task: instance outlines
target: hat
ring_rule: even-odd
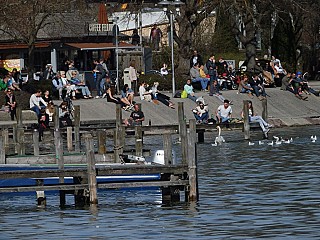
[[[303,74],[299,71],[298,70],[297,75],[300,75]]]

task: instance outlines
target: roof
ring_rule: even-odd
[[[0,44],[0,50],[15,49],[28,49],[28,45],[27,44],[19,43],[4,43]],[[46,42],[41,42],[43,43],[35,43],[35,48],[46,48],[50,46],[50,43]]]
[[[116,47],[117,46],[112,43],[66,43],[66,45],[82,50],[100,50],[115,49]],[[136,48],[140,48],[140,46],[138,46],[123,42],[120,42],[118,46],[118,48],[127,49],[133,48],[132,49]]]

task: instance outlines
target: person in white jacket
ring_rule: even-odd
[[[41,108],[42,109],[46,108],[47,104],[42,98],[41,96],[42,92],[41,90],[37,90],[37,92],[31,95],[29,102],[30,105],[30,109],[36,112],[37,116],[39,116],[41,112]],[[39,104],[42,103],[42,105]]]

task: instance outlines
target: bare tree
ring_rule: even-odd
[[[55,29],[54,25],[58,23],[62,24],[64,17],[62,16],[78,9],[83,9],[86,5],[84,0],[82,1],[64,0],[66,1],[54,0],[47,1],[37,0],[2,0],[0,7],[1,16],[0,17],[0,30],[2,33],[2,38],[10,39],[16,42],[21,42],[27,44],[28,48],[28,72],[30,79],[32,78],[34,69],[34,53],[36,40],[41,38],[40,34],[42,30],[44,34],[47,30],[48,33],[50,29]]]

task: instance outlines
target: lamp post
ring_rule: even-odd
[[[118,55],[119,45],[118,39],[119,29],[117,24],[118,18],[119,17],[115,17],[113,21],[114,21],[113,32],[113,36],[115,36],[115,40],[114,45],[115,43],[116,62],[116,84],[117,92],[121,91],[120,90],[119,72],[119,53]]]
[[[172,94],[174,98],[175,92],[175,76],[174,57],[174,42],[173,33],[174,15],[175,13],[179,14],[180,10],[180,6],[184,3],[179,0],[170,1],[164,0],[158,3],[158,4],[163,7],[164,12],[167,14],[169,14],[170,34],[171,52],[171,57],[172,81]]]

